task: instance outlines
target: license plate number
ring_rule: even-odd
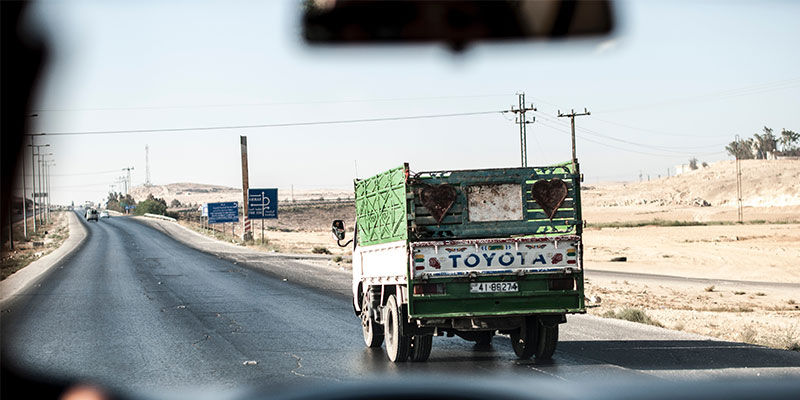
[[[518,282],[480,282],[478,283],[471,283],[470,290],[471,293],[497,293],[514,292],[518,292]]]

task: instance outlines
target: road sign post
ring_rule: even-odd
[[[278,194],[276,188],[269,188],[265,189],[248,189],[248,201],[247,208],[248,212],[247,217],[250,219],[261,219],[261,242],[264,243],[264,219],[278,219]]]
[[[207,223],[208,217],[208,205],[209,204],[205,203],[201,206],[200,210],[201,212],[201,227],[202,225],[204,231],[208,231],[208,221]]]
[[[207,203],[208,221],[209,224],[225,223],[230,222],[239,222],[238,209],[238,202],[216,202],[216,203]]]

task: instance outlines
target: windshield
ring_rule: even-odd
[[[460,52],[445,44],[310,45],[303,40],[302,14],[314,1],[155,2],[41,1],[27,5],[24,29],[45,41],[49,54],[28,111],[11,202],[11,243],[4,227],[2,358],[16,370],[136,391],[191,391],[418,376],[536,377],[569,381],[612,378],[704,380],[735,377],[800,377],[800,269],[800,143],[799,4],[791,2],[614,2],[614,30],[598,37],[467,43]],[[342,220],[340,241],[330,236],[332,220]]]

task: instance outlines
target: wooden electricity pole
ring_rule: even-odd
[[[535,121],[535,117],[531,120],[527,120],[526,115],[526,111],[538,111],[532,104],[528,107],[525,106],[525,93],[523,92],[518,93],[518,108],[511,106],[510,113],[519,114],[515,121],[520,127],[520,147],[521,167],[527,167],[527,138],[526,125]]]
[[[249,179],[248,167],[247,144],[247,136],[240,136],[241,154],[242,178],[243,202],[242,211],[243,209],[243,222],[242,239],[246,242],[253,241],[253,236],[248,215],[248,201]]]
[[[558,117],[569,117],[571,122],[571,135],[572,155],[572,159],[573,163],[577,166],[576,148],[575,129],[575,116],[587,116],[592,114],[585,108],[583,113],[575,113],[573,108],[569,114],[562,114],[559,109],[558,113]]]
[[[737,185],[737,207],[738,221],[740,224],[743,223],[743,217],[742,196],[741,177],[741,173],[740,160],[737,152],[735,156],[736,179]],[[738,145],[740,140],[738,135],[736,135],[735,140]]]

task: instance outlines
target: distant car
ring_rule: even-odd
[[[109,212],[106,210],[100,211],[99,218],[110,218]]]
[[[87,221],[98,221],[98,211],[95,209],[91,209],[91,208],[86,210],[86,212],[85,217]]]

